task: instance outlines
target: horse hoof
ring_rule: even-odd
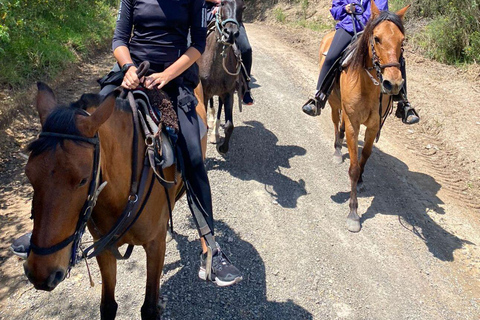
[[[339,153],[335,152],[333,156],[333,163],[336,164],[342,164],[343,162],[343,157],[341,153]]]
[[[222,155],[226,155],[226,153],[227,153],[229,149],[228,145],[227,145],[224,143],[220,144],[218,144],[217,147],[217,151]]]
[[[361,225],[359,220],[357,220],[347,219],[346,226],[349,231],[355,233],[360,231],[361,229]]]

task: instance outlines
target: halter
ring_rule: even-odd
[[[80,212],[80,216],[76,226],[75,232],[70,236],[64,240],[56,244],[49,247],[40,247],[36,245],[31,241],[30,246],[30,250],[37,255],[50,255],[64,248],[72,242],[73,242],[71,255],[69,263],[69,270],[77,261],[77,252],[88,221],[90,218],[94,207],[100,193],[106,185],[107,181],[100,184],[100,167],[101,163],[100,152],[100,142],[98,134],[97,132],[93,138],[76,135],[65,134],[52,132],[41,132],[39,136],[41,138],[53,138],[84,142],[94,146],[94,159],[92,173],[91,175],[92,179],[89,186],[88,195]],[[81,110],[84,116],[91,116],[88,112]]]
[[[223,40],[226,35],[225,31],[225,27],[227,23],[231,23],[240,28],[240,23],[234,18],[229,18],[222,21],[221,14],[222,6],[217,11],[215,15],[215,26],[218,33],[217,37],[217,41],[223,45],[221,54],[222,58],[222,63],[224,71],[229,75],[234,76],[238,76],[240,73],[243,65],[244,70],[245,68],[242,61],[241,54],[235,44],[236,43],[232,44],[228,42]],[[236,68],[236,72],[230,72],[226,66],[225,62],[227,55],[227,48],[232,47],[235,56],[237,61]]]
[[[382,83],[383,83],[383,73],[382,73],[385,68],[392,67],[400,68],[400,66],[401,66],[399,62],[392,62],[384,64],[380,64],[380,59],[376,53],[376,51],[374,45],[374,41],[372,38],[370,42],[372,54],[372,63],[373,67],[366,70],[375,85],[377,86]],[[377,70],[376,71],[377,77],[380,81],[379,82],[374,79],[371,75],[369,71],[373,69]],[[402,55],[404,50],[403,47],[403,43],[402,45],[401,54]],[[382,93],[385,93],[384,89],[382,85]]]

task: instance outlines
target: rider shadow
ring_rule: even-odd
[[[364,189],[357,194],[358,198],[367,197],[373,197],[371,204],[359,219],[362,225],[379,214],[398,215],[399,222],[402,226],[424,241],[430,252],[438,259],[445,261],[454,261],[454,251],[461,248],[465,244],[472,244],[471,242],[459,238],[445,230],[430,217],[431,214],[447,214],[441,206],[444,202],[436,196],[441,187],[432,176],[422,173],[409,171],[408,165],[375,147],[366,166],[364,174]],[[340,192],[331,196],[332,200],[338,203],[348,202],[351,193],[347,192]]]
[[[296,208],[298,198],[307,194],[305,187],[305,182],[302,178],[296,181],[283,174],[281,168],[290,168],[289,160],[296,156],[302,156],[306,154],[306,150],[301,147],[293,145],[284,146],[282,145],[277,145],[278,139],[273,133],[265,128],[263,124],[257,121],[246,121],[244,126],[236,127],[233,136],[232,148],[230,150],[225,159],[208,158],[206,162],[207,170],[222,170],[227,171],[233,176],[245,181],[254,180],[264,184],[267,192],[284,208]]]
[[[161,295],[168,298],[162,319],[276,319],[313,319],[312,314],[290,300],[283,302],[267,301],[266,275],[264,262],[253,245],[243,240],[225,223],[217,220],[215,225],[216,237],[222,245],[222,249],[242,271],[243,281],[230,287],[221,288],[212,283],[200,280],[197,275],[199,264],[198,240],[189,240],[188,236],[178,234],[174,235],[181,260],[171,264],[166,264],[163,269],[165,274],[176,271],[174,275],[161,285]]]

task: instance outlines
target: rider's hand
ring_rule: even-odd
[[[345,7],[346,12],[350,14],[354,12],[354,4],[353,6],[351,2],[349,5],[348,3]]]
[[[145,82],[144,84],[147,89],[152,89],[156,86],[159,90],[160,89],[170,82],[172,78],[171,74],[166,70],[166,71],[158,73],[151,74],[151,75],[145,78]]]
[[[123,88],[132,90],[138,87],[140,83],[140,79],[138,78],[137,73],[136,74],[137,68],[133,66],[129,68],[128,69],[124,77],[121,85]]]

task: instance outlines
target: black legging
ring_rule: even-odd
[[[252,62],[252,49],[247,36],[246,30],[243,24],[244,23],[240,23],[239,30],[239,34],[235,42],[241,53],[242,60],[245,67],[246,71],[242,69],[242,74],[246,80],[249,78],[251,74]],[[250,82],[246,81],[248,87]]]
[[[323,89],[325,79],[335,62],[340,56],[343,51],[350,43],[353,37],[350,33],[341,28],[337,29],[333,39],[330,47],[326,56],[320,72],[317,84],[317,92]]]

